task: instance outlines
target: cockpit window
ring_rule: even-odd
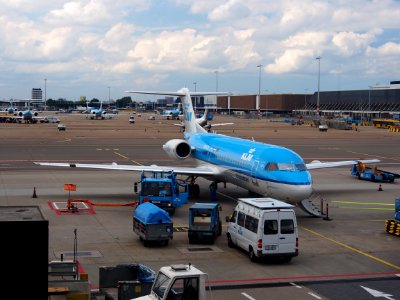
[[[276,163],[272,162],[271,162],[267,164],[265,168],[265,170],[270,171],[277,171],[278,169],[278,165]]]
[[[268,171],[305,171],[307,170],[305,164],[300,163],[296,164],[290,163],[280,163],[270,162],[266,164],[265,170]]]

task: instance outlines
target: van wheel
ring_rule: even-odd
[[[234,248],[234,243],[233,243],[230,235],[227,236],[228,242],[228,247],[233,248]]]
[[[255,262],[257,262],[257,257],[254,252],[252,247],[250,247],[249,251],[248,255],[249,254],[250,261]]]

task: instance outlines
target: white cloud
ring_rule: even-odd
[[[278,74],[297,71],[303,65],[305,60],[307,60],[314,55],[313,50],[309,49],[310,50],[304,49],[290,49],[286,51],[280,56],[275,59],[274,63],[268,64],[265,68],[266,72]]]
[[[374,35],[368,33],[362,34],[351,32],[339,32],[332,37],[332,42],[335,46],[338,51],[344,55],[349,56],[359,53],[364,51],[368,45],[372,43],[375,39]]]

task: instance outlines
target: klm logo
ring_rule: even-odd
[[[257,149],[253,148],[249,150],[248,153],[243,153],[241,157],[242,160],[247,161],[251,161],[251,159],[252,159],[254,155],[253,154],[256,150]]]

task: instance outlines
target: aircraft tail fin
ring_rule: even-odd
[[[220,95],[226,95],[229,93],[221,92],[195,92],[191,94],[188,88],[183,88],[176,92],[146,91],[125,91],[128,93],[147,94],[154,95],[158,95],[175,96],[180,97],[182,102],[183,120],[185,132],[189,133],[204,132],[208,132],[199,125],[196,121],[195,115],[191,98],[191,96]]]

